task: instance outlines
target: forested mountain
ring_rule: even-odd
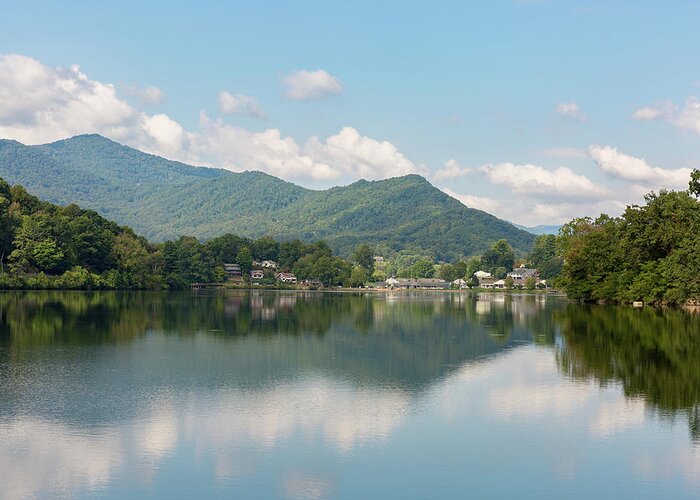
[[[192,166],[168,160],[124,146],[98,135],[83,135],[45,145],[26,146],[14,141],[0,140],[0,176],[12,184],[19,183],[41,198],[60,204],[78,203],[122,224],[130,226],[138,233],[159,241],[186,235],[208,238],[231,232],[251,237],[267,235],[280,239],[326,240],[336,252],[346,256],[360,243],[366,242],[387,250],[407,249],[430,254],[441,260],[485,251],[494,240],[506,239],[517,249],[528,250],[534,239],[533,235],[487,213],[466,207],[433,186],[420,176],[412,175],[375,182],[359,181],[353,184],[321,191],[310,190],[259,172],[232,173],[224,170]]]

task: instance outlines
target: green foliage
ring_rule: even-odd
[[[368,244],[362,244],[358,245],[352,255],[352,261],[361,266],[370,274],[374,271],[374,251]]]
[[[700,169],[694,169],[691,174],[691,179],[689,183],[689,192],[695,196],[700,197]]]
[[[512,269],[515,261],[515,254],[510,244],[504,239],[500,239],[492,245],[490,249],[485,252],[481,257],[481,264],[484,270],[488,271],[494,276],[500,278],[504,277],[507,272]]]
[[[552,279],[557,277],[561,274],[561,270],[563,265],[563,260],[557,255],[556,248],[556,236],[550,234],[542,235],[536,237],[532,252],[529,254],[528,259],[531,266],[539,271],[541,279]]]
[[[320,191],[309,190],[259,172],[234,173],[218,169],[198,168],[146,154],[96,135],[84,135],[42,146],[26,146],[14,141],[0,141],[0,175],[13,183],[21,183],[43,198],[58,203],[77,203],[128,226],[157,242],[187,234],[206,239],[233,232],[260,239],[248,245],[255,259],[275,254],[275,247],[264,246],[271,240],[260,241],[266,236],[282,241],[296,239],[307,242],[323,238],[340,255],[349,256],[359,244],[367,243],[387,254],[404,250],[447,262],[485,251],[493,241],[506,238],[515,249],[528,251],[535,236],[482,211],[468,208],[418,176],[413,175],[373,182],[359,181],[351,185]],[[101,252],[110,244],[95,233],[96,240],[87,243],[85,251],[94,255],[91,267],[103,261]],[[301,257],[284,251],[281,243],[278,257],[288,269]],[[71,256],[83,247],[79,246],[66,250]],[[87,255],[79,255],[72,262],[87,260]]]
[[[355,265],[352,269],[349,279],[348,285],[352,287],[358,287],[362,286],[366,284],[368,280],[368,275],[367,271],[364,267],[360,265]]]
[[[236,257],[236,263],[240,264],[242,272],[247,272],[251,270],[252,266],[253,258],[250,250],[247,246],[243,246],[239,251]]]
[[[620,218],[612,218],[602,214],[596,221],[589,218],[576,219],[563,226],[557,241],[557,252],[565,259],[559,285],[573,298],[588,301],[599,301],[665,303],[677,304],[700,300],[700,204],[688,191],[662,191],[658,194],[651,193],[645,197],[646,204],[642,206],[630,206]]]

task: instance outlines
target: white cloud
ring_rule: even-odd
[[[31,58],[14,54],[0,55],[0,137],[9,137],[23,142],[32,143],[48,142],[89,131],[118,136],[125,124],[138,119],[138,113],[128,104],[117,97],[115,86],[90,80],[75,65],[68,68],[50,68]]]
[[[461,166],[455,159],[451,159],[445,162],[444,168],[440,169],[435,172],[434,177],[437,180],[453,179],[469,175],[473,172],[473,169],[466,167]]]
[[[341,81],[324,70],[320,69],[314,71],[302,70],[296,71],[288,75],[283,78],[283,83],[286,88],[285,94],[291,99],[298,100],[308,100],[320,98],[341,93],[343,89]]]
[[[569,102],[561,103],[556,106],[555,112],[560,115],[571,119],[578,122],[583,123],[587,121],[587,117],[583,114],[578,105],[574,100]]]
[[[309,138],[303,150],[310,156],[341,171],[345,176],[353,178],[376,179],[406,175],[412,173],[427,174],[425,167],[416,165],[404,156],[392,143],[385,141],[378,141],[369,137],[360,135],[358,131],[351,127],[344,127],[338,134],[328,137],[324,143],[316,137]]]
[[[124,85],[119,88],[127,95],[135,97],[147,105],[153,105],[161,103],[164,100],[165,96],[164,92],[156,86],[139,87],[135,85]]]
[[[682,108],[671,101],[664,101],[654,106],[648,106],[639,109],[632,115],[634,119],[643,121],[662,120],[672,124],[682,131],[695,133],[700,136],[700,100],[694,96],[689,96]]]
[[[309,178],[319,180],[335,179],[341,173],[327,164],[317,161],[304,153],[297,143],[290,137],[284,137],[278,129],[270,129],[256,133],[225,123],[221,120],[211,120],[203,112],[200,119],[200,130],[194,147],[197,156],[201,158],[209,158],[211,162],[233,171],[252,170],[259,170],[287,179]]]
[[[287,179],[320,181],[337,180],[376,179],[413,173],[427,174],[425,168],[410,161],[393,144],[363,136],[353,128],[347,126],[324,140],[314,136],[301,145],[274,127],[258,133],[233,126],[221,120],[211,120],[205,113],[201,114],[198,129],[189,131],[167,114],[148,114],[120,99],[113,85],[91,80],[75,66],[68,68],[51,68],[32,58],[14,54],[0,55],[0,136],[29,144],[45,143],[84,133],[97,133],[145,151],[172,159],[191,163],[220,166],[234,171],[259,170]],[[343,88],[338,81],[323,71],[298,72],[288,77],[290,95],[306,98],[339,91]],[[254,98],[222,91],[219,98],[221,109],[227,113],[246,113],[261,117],[265,114]],[[145,93],[155,98],[157,91]]]
[[[573,171],[566,167],[560,167],[553,170],[548,170],[543,167],[534,165],[516,165],[512,163],[486,164],[478,169],[486,175],[493,184],[509,188],[514,193],[537,196],[539,198],[564,199],[577,198],[598,199],[610,196],[610,191],[606,188],[593,182],[586,177]]]
[[[604,172],[614,177],[634,182],[642,182],[650,184],[654,187],[683,188],[687,186],[690,176],[691,170],[687,168],[665,169],[650,166],[645,160],[621,153],[616,147],[593,145],[588,150],[590,156]]]
[[[486,212],[494,214],[500,211],[503,203],[497,200],[485,197],[476,196],[468,194],[459,194],[448,188],[442,188],[442,191],[459,201],[467,207],[482,210]]]
[[[222,113],[229,114],[238,114],[251,116],[262,119],[266,117],[266,114],[258,102],[254,97],[238,94],[234,95],[223,89],[219,94],[218,98],[219,108]]]

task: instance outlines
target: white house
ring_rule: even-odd
[[[276,277],[277,280],[286,283],[297,283],[297,278],[294,274],[282,272],[277,274]]]

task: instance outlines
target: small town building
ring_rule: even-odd
[[[240,265],[228,263],[224,263],[224,270],[227,278],[231,279],[242,276]]]
[[[507,276],[512,278],[516,286],[524,284],[527,279],[532,278],[536,281],[540,280],[539,279],[539,274],[537,269],[526,268],[522,266],[513,270],[507,273]]]
[[[275,261],[271,260],[265,260],[260,263],[261,267],[266,268],[273,269],[277,269],[278,265]]]
[[[294,274],[286,272],[281,272],[276,275],[276,279],[284,283],[297,283],[297,278]]]
[[[468,285],[467,281],[462,278],[459,278],[453,281],[452,280],[452,285],[457,288],[460,289],[464,289],[469,288]]]
[[[251,270],[250,272],[250,276],[252,280],[259,280],[264,278],[264,272],[261,270]]]
[[[474,274],[475,277],[480,280],[490,278],[492,277],[491,273],[479,270],[478,272],[477,270]]]
[[[484,278],[479,280],[479,287],[487,289],[501,289],[505,288],[505,280],[501,279],[491,278]]]
[[[445,289],[449,288],[449,283],[442,279],[424,278],[391,278],[386,281],[387,287],[398,289]]]

